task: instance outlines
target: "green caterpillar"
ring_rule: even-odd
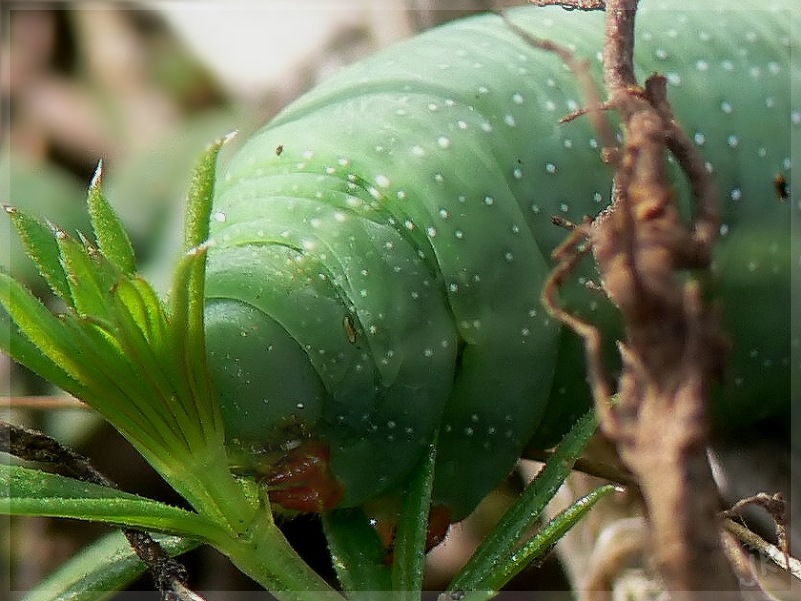
[[[292,104],[242,147],[217,185],[208,271],[206,316],[209,356],[233,447],[251,467],[310,438],[330,445],[330,468],[346,490],[340,505],[355,505],[398,488],[438,429],[434,502],[450,509],[455,520],[464,516],[503,478],[533,434],[548,441],[588,404],[580,343],[546,316],[539,297],[550,266],[549,254],[566,234],[550,222],[554,214],[573,220],[598,213],[608,203],[611,172],[599,160],[599,145],[585,118],[561,125],[558,118],[582,106],[572,73],[553,55],[531,47],[494,15],[483,15],[432,30],[356,64]],[[644,2],[638,20],[636,60],[641,77],[657,70],[666,75],[676,114],[714,169],[724,205],[716,267],[734,349],[715,413],[717,421],[733,428],[788,411],[790,392],[790,218],[793,204],[776,197],[776,177],[790,179],[790,131],[798,132],[801,113],[790,101],[791,86],[798,86],[799,72],[790,62],[790,1],[778,1],[748,12],[708,8],[681,12],[682,1]],[[535,34],[570,46],[599,67],[604,15],[527,7],[510,13],[514,22]],[[611,323],[611,310],[599,293],[585,288],[586,271],[562,295],[573,311]]]

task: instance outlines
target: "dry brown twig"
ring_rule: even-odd
[[[621,458],[638,480],[647,508],[653,556],[667,588],[676,600],[694,600],[715,590],[715,599],[741,599],[740,582],[722,547],[718,494],[706,453],[708,438],[706,397],[711,383],[720,374],[728,342],[719,325],[715,307],[702,300],[700,278],[691,277],[708,270],[718,227],[718,207],[714,184],[699,153],[676,121],[667,99],[665,78],[654,74],[642,86],[637,83],[633,68],[634,26],[637,0],[610,0],[606,2],[533,1],[534,5],[570,5],[572,9],[606,8],[606,41],[604,49],[604,81],[608,98],[602,103],[588,95],[589,110],[577,112],[601,117],[604,109],[615,109],[621,116],[624,141],[622,149],[605,153],[615,169],[612,204],[598,219],[577,225],[553,255],[558,263],[547,283],[542,298],[553,315],[584,338],[591,386],[602,431],[616,443]],[[602,363],[600,331],[559,306],[555,291],[588,251],[592,250],[607,294],[618,307],[626,326],[626,341],[618,343],[624,367],[617,385],[617,404],[611,405],[612,388]],[[689,180],[695,199],[695,221],[688,227],[679,214],[667,168],[668,151],[673,155]],[[578,77],[582,91],[595,88]],[[575,60],[568,65],[587,70]]]
[[[24,460],[50,465],[56,472],[71,478],[116,489],[116,485],[93,467],[88,459],[41,432],[19,426],[0,420],[0,453],[6,453]],[[162,601],[203,601],[203,598],[189,589],[186,584],[188,577],[185,567],[171,557],[151,535],[146,532],[131,528],[122,528],[122,532],[137,555],[146,565],[160,591]]]

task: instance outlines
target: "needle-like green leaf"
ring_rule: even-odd
[[[23,597],[22,601],[56,601],[66,599],[73,601],[104,601],[129,585],[146,570],[145,564],[140,560],[131,547],[128,541],[120,531],[114,531],[95,542],[62,565]],[[195,540],[167,535],[155,534],[154,538],[170,556],[177,556],[197,547],[200,543]]]
[[[546,465],[509,510],[448,587],[450,591],[460,591],[479,590],[492,576],[499,566],[507,562],[526,534],[537,522],[545,507],[570,473],[576,460],[580,456],[598,426],[592,409],[581,418],[565,436],[556,451]]]
[[[102,162],[100,162],[91,183],[88,194],[88,209],[98,246],[103,255],[118,269],[126,275],[133,275],[136,271],[136,265],[134,253],[130,240],[121,222],[113,210],[102,190]]]
[[[10,515],[45,516],[97,521],[117,526],[125,526],[202,538],[213,540],[220,537],[220,528],[201,515],[111,488],[20,466],[0,465],[0,513]]]
[[[40,273],[44,278],[55,294],[66,302],[70,304],[70,288],[65,271],[61,263],[58,245],[53,232],[53,228],[11,206],[3,206],[6,212],[10,218],[20,238],[25,246],[28,256],[32,259]]]

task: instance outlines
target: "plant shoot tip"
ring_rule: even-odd
[[[98,187],[102,183],[103,169],[103,162],[102,158],[99,160],[91,181],[90,186],[92,188]]]

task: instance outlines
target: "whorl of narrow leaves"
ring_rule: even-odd
[[[209,381],[203,342],[203,294],[205,247],[189,249],[176,267],[169,306],[162,301],[147,281],[137,274],[130,240],[101,190],[102,172],[99,166],[88,193],[88,204],[97,245],[80,234],[76,237],[10,207],[5,208],[45,280],[68,308],[63,315],[54,315],[37,299],[6,273],[0,273],[0,302],[10,321],[10,338],[0,341],[8,355],[93,407],[121,432],[189,502],[225,523],[231,515],[245,516],[253,512],[244,503],[228,470],[224,430],[216,398]],[[190,216],[207,224],[216,157],[223,140],[209,148],[196,177],[189,197]],[[223,482],[232,491],[222,497],[229,506],[222,508],[218,490],[224,490]]]

